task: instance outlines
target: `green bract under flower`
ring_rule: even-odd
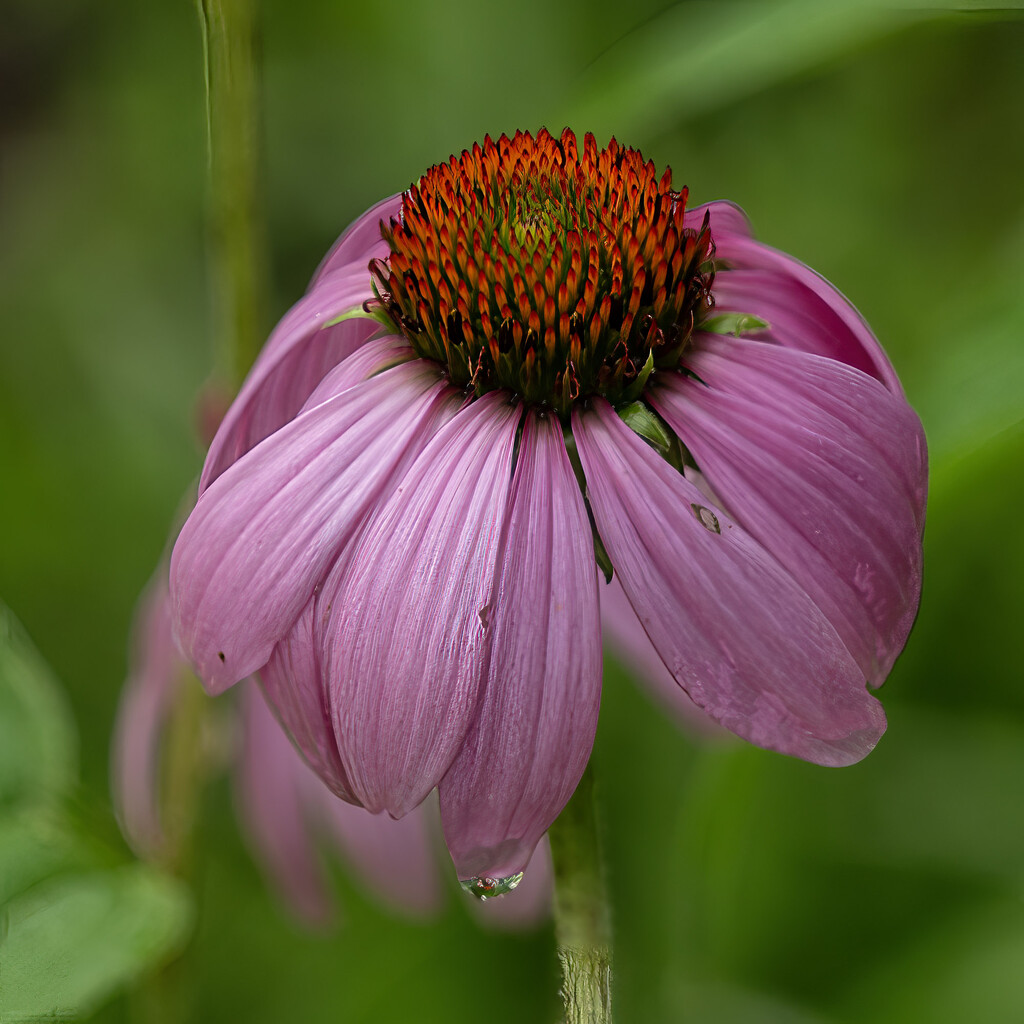
[[[442,364],[453,382],[481,394],[500,388],[518,395],[528,404],[551,408],[566,417],[574,402],[599,394],[617,405],[636,399],[654,367],[675,367],[694,329],[710,312],[714,246],[706,217],[699,231],[682,227],[687,192],[672,190],[670,168],[660,178],[637,150],[619,147],[614,139],[601,151],[589,132],[580,153],[575,135],[567,128],[557,140],[545,130],[491,140],[430,169],[403,197],[401,218],[381,228],[392,255],[371,265],[382,308],[420,356]]]

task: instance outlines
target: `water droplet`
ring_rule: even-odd
[[[721,528],[717,517],[711,510],[704,506],[695,503],[691,503],[691,508],[696,518],[706,529],[717,534],[721,534]]]
[[[515,889],[520,883],[523,877],[523,871],[512,875],[500,878],[484,876],[460,881],[461,887],[467,892],[483,901],[503,895]]]

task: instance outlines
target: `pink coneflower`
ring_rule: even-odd
[[[878,341],[842,295],[801,263],[754,241],[741,211],[722,202],[686,211],[686,196],[634,150],[540,132],[481,145],[429,170],[414,187],[370,210],[345,233],[321,265],[308,292],[276,328],[215,438],[203,472],[199,500],[174,549],[170,583],[178,638],[211,693],[257,671],[279,717],[322,778],[342,798],[401,818],[437,787],[446,838],[459,875],[473,891],[491,893],[511,886],[581,778],[594,739],[601,683],[600,579],[614,576],[661,662],[697,706],[726,728],[761,746],[826,765],[848,765],[869,753],[886,726],[882,708],[867,690],[881,683],[908,636],[919,599],[926,470],[923,432]]]

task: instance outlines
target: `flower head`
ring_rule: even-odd
[[[661,664],[703,713],[755,744],[827,765],[853,763],[870,751],[886,725],[868,686],[880,685],[908,636],[919,598],[925,486],[924,436],[886,357],[864,321],[833,287],[792,258],[754,241],[742,213],[725,202],[687,210],[687,195],[633,150],[541,132],[486,142],[430,170],[410,191],[378,204],[341,237],[302,298],[275,330],[214,440],[202,476],[199,500],[175,547],[170,580],[178,638],[211,693],[257,671],[278,716],[321,777],[344,799],[401,818],[438,787],[445,834],[460,878],[483,893],[510,885],[580,779],[594,739],[601,685],[601,586],[612,575]]]
[[[578,402],[599,395],[618,406],[638,396],[654,366],[675,367],[697,321],[705,320],[711,305],[712,247],[707,216],[697,231],[684,226],[686,193],[673,192],[669,170],[658,180],[653,162],[645,163],[639,151],[620,148],[614,140],[600,152],[589,134],[580,153],[573,133],[566,131],[559,140],[544,132],[486,144],[432,169],[403,195],[400,215],[382,229],[391,255],[372,264],[373,277],[390,319],[408,339],[416,354],[443,366],[450,381],[478,396],[497,389],[567,418]]]

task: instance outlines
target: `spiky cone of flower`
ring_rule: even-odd
[[[376,901],[407,916],[427,918],[440,913],[444,895],[435,857],[436,809],[425,805],[398,821],[368,812],[337,799],[304,762],[270,712],[255,680],[246,680],[235,707],[222,714],[213,735],[192,737],[206,750],[195,751],[192,760],[217,761],[213,767],[230,769],[239,821],[250,851],[269,885],[296,919],[312,928],[323,929],[338,918],[336,902],[326,872],[323,854],[331,850]],[[173,642],[165,570],[159,572],[140,600],[133,638],[133,654],[113,736],[112,791],[122,833],[139,856],[176,867],[183,841],[183,826],[173,795],[183,780],[169,777],[180,765],[171,764],[178,717],[197,683]],[[509,899],[472,905],[475,914],[484,925],[508,928],[532,926],[549,914],[551,877],[548,849],[538,848],[530,878]]]
[[[406,192],[378,203],[346,231],[320,266],[308,291],[275,329],[210,447],[196,505],[176,544],[170,568],[177,638],[212,694],[257,671],[276,713],[322,778],[341,798],[401,819],[437,787],[445,834],[459,877],[486,888],[517,877],[579,781],[593,744],[600,696],[602,579],[614,575],[650,649],[704,714],[754,744],[825,765],[847,765],[867,755],[885,728],[884,712],[868,689],[880,685],[905,642],[919,601],[926,473],[924,436],[885,354],[860,316],[832,286],[796,260],[754,240],[742,212],[726,202],[686,209],[687,196],[634,150],[541,132],[490,141],[431,169]]]

